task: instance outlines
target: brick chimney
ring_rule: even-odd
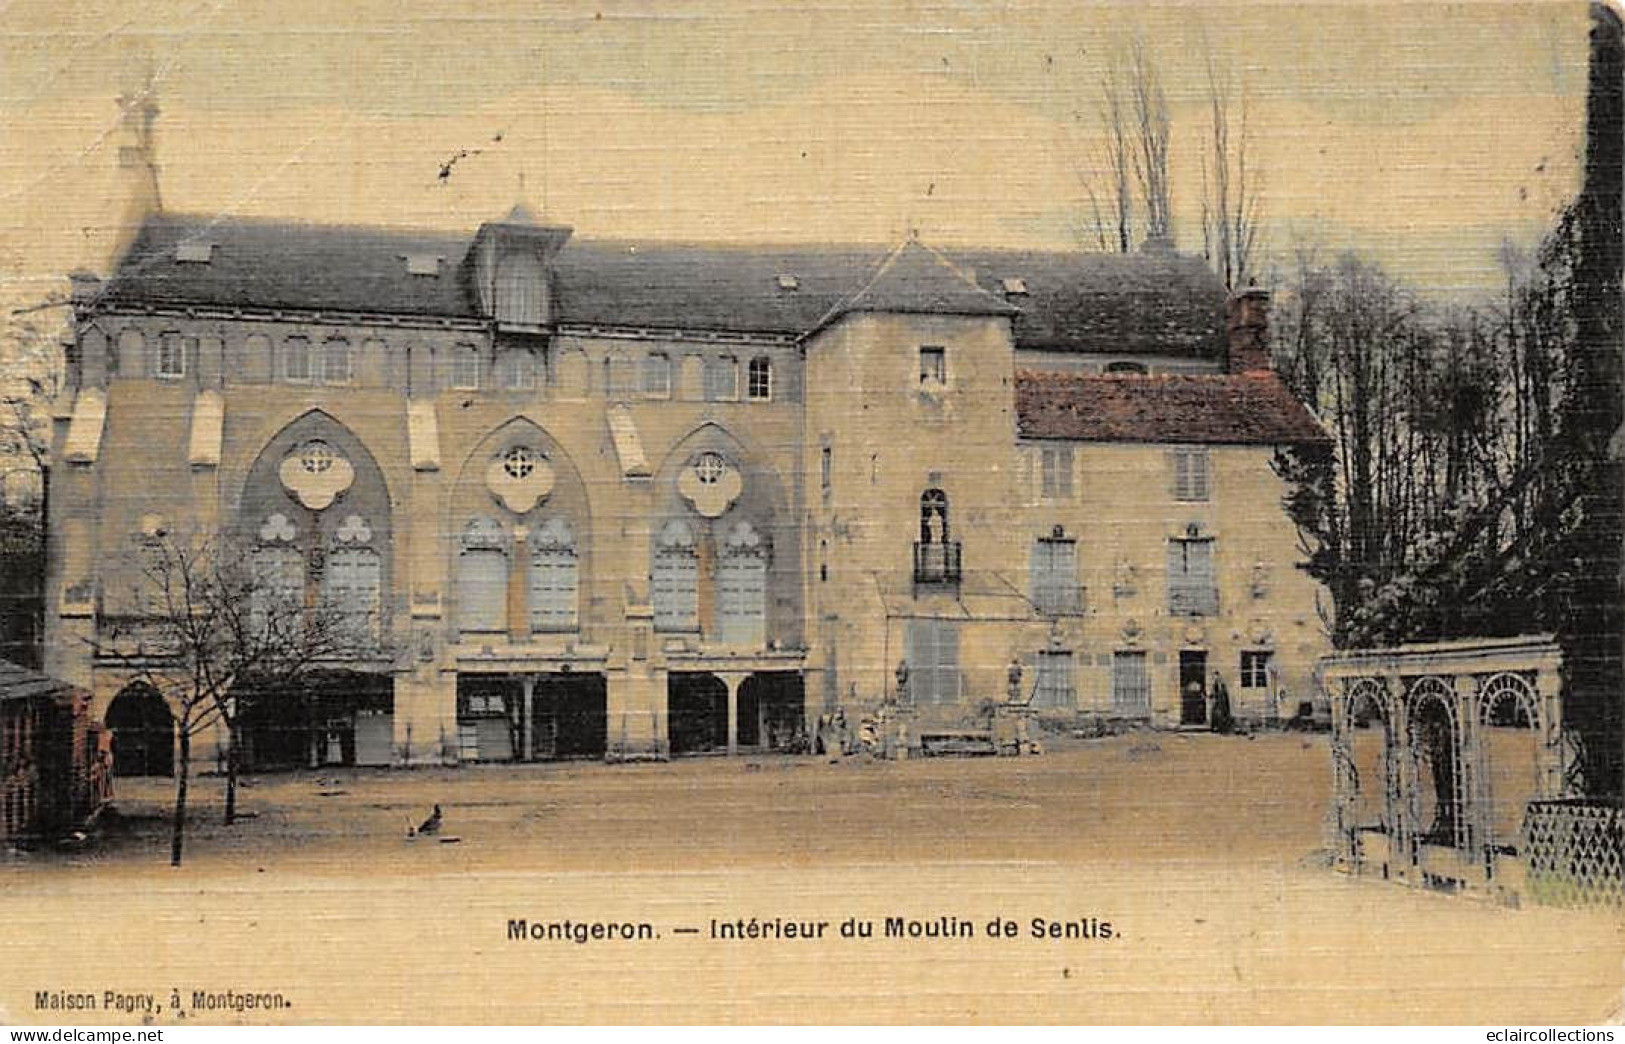
[[[1270,294],[1265,290],[1249,287],[1233,295],[1227,303],[1227,329],[1228,369],[1232,374],[1272,370],[1269,331],[1269,316]]]

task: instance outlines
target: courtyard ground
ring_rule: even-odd
[[[81,846],[0,858],[0,1021],[137,1022],[148,994],[152,1021],[250,1022],[916,1021],[1581,1023],[1619,1017],[1625,937],[1618,915],[1496,905],[1340,875],[1327,868],[1328,756],[1325,737],[1278,733],[1252,738],[1144,732],[1023,759],[934,759],[899,763],[783,757],[707,758],[643,765],[564,764],[405,771],[342,770],[249,778],[242,793],[243,823],[220,826],[221,780],[201,778],[185,867],[167,867],[168,780],[120,780],[116,816]],[[568,938],[595,925],[649,926],[647,939]],[[436,802],[445,809],[442,837],[406,837]],[[788,938],[781,922],[827,923],[820,938]],[[51,998],[90,993],[97,1008],[56,1011]],[[872,925],[870,937],[843,937],[845,922]]]

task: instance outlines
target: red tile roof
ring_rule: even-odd
[[[1325,442],[1329,437],[1319,422],[1273,373],[1155,375],[1083,375],[1024,372],[1017,374],[1016,400],[1019,432],[1022,437],[1114,442],[1280,445]]]

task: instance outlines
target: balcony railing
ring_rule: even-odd
[[[961,544],[957,541],[914,542],[914,581],[916,585],[937,584],[958,584],[961,579]]]
[[[1039,613],[1046,616],[1076,616],[1085,614],[1087,604],[1086,597],[1086,588],[1082,585],[1067,585],[1056,584],[1037,586],[1033,593],[1033,604]]]
[[[1216,616],[1219,610],[1219,600],[1217,587],[1209,585],[1190,584],[1192,585],[1169,586],[1169,615],[1184,616]]]

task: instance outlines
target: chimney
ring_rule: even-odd
[[[1265,372],[1272,370],[1269,337],[1269,291],[1250,286],[1233,295],[1227,303],[1227,327],[1228,371],[1232,373]]]

